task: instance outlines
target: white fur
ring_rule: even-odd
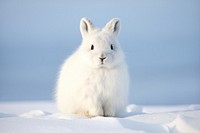
[[[117,37],[119,32],[120,24],[119,19],[113,19],[109,22],[106,25],[103,29],[99,29],[93,25],[91,21],[87,18],[82,18],[80,25],[80,30],[83,38],[82,43],[78,50],[67,59],[62,66],[58,79],[57,83],[56,94],[56,98],[58,110],[62,113],[69,114],[78,114],[90,117],[97,116],[119,116],[125,108],[127,104],[128,94],[129,79],[128,72],[126,64],[124,60],[124,55],[120,47]],[[101,60],[102,57],[106,57],[102,62]],[[113,46],[113,51],[111,48],[111,43]],[[94,49],[91,49],[92,45]]]

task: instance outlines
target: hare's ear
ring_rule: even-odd
[[[120,28],[120,20],[118,18],[114,18],[111,20],[105,25],[104,30],[109,31],[107,32],[115,33],[113,34],[118,35]]]
[[[90,30],[93,30],[94,26],[92,22],[87,18],[82,18],[80,22],[80,29],[83,39],[86,35],[87,36],[88,33],[92,31]]]

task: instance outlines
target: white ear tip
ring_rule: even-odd
[[[90,21],[90,19],[86,17],[84,17],[80,20],[83,21]]]
[[[120,19],[118,18],[113,18],[111,21],[111,22],[113,25],[113,32],[117,32],[116,31],[118,32],[119,31],[120,23]]]
[[[83,17],[80,22],[80,30],[83,38],[84,37],[88,34],[88,33],[94,29],[94,25],[93,24],[89,19],[90,18],[84,17]]]
[[[92,28],[93,24],[90,20],[89,18],[85,17],[83,17],[80,22],[82,24],[86,24],[84,25],[89,26],[89,24]]]
[[[114,18],[111,20],[116,21],[120,21],[120,19],[118,18]]]
[[[112,21],[110,22],[116,23],[120,23],[120,19],[118,18],[114,18],[110,20]]]

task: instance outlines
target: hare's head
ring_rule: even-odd
[[[82,18],[80,24],[80,30],[82,35],[83,41],[82,39],[82,44],[80,47],[80,54],[82,61],[91,67],[98,68],[112,68],[118,65],[123,61],[124,57],[123,53],[121,49],[118,41],[118,37],[120,26],[120,20],[115,18],[111,20],[106,24],[104,28],[100,29],[94,26],[92,22],[87,18]]]

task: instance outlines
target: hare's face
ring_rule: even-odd
[[[120,63],[123,59],[123,54],[120,47],[116,37],[103,31],[97,30],[92,34],[85,38],[84,38],[80,49],[82,54],[81,57],[84,62],[85,63],[92,67],[99,68],[110,68],[114,67]]]
[[[81,20],[81,26],[80,26],[83,39],[82,44],[79,50],[80,50],[82,61],[88,65],[95,68],[110,68],[114,67],[119,64],[123,60],[124,56],[117,39],[117,37],[119,29],[119,20],[115,19],[111,20],[103,29],[99,29],[95,27],[94,26],[88,19],[85,18]]]

